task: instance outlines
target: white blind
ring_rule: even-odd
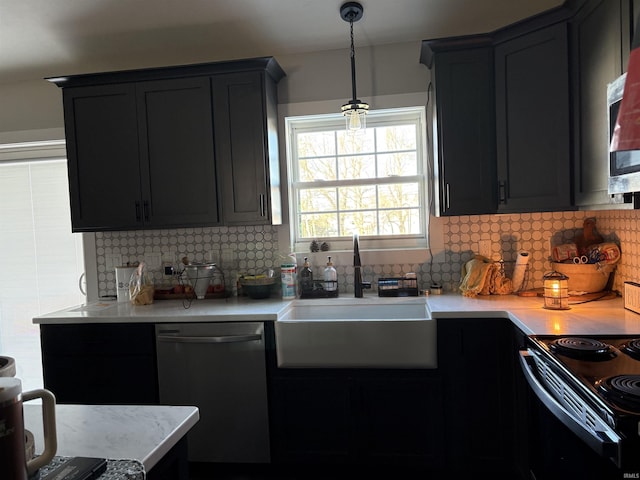
[[[34,316],[82,303],[85,299],[78,287],[79,279],[83,271],[82,236],[71,232],[66,159],[12,161],[0,161],[0,262],[2,274],[0,278],[0,355],[13,357],[16,361],[17,377],[21,378],[25,390],[42,387],[42,374],[39,335],[39,327],[31,322]]]

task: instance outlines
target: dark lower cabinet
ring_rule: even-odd
[[[189,480],[188,444],[187,437],[183,437],[172,449],[159,460],[157,464],[146,473],[146,480]]]
[[[440,379],[434,371],[376,370],[325,370],[305,369],[297,372],[282,372],[271,380],[272,436],[272,460],[278,464],[332,464],[370,466],[427,466],[434,469],[441,467],[444,429],[441,400]]]
[[[44,383],[44,387],[53,392],[58,403],[81,404],[158,404],[158,387],[156,363],[154,324],[42,324],[40,328]]]
[[[511,321],[507,319],[466,318],[438,320],[438,361],[443,383],[443,399],[445,424],[446,464],[452,473],[459,475],[474,475],[480,473],[500,474],[502,478],[519,478],[514,448],[518,441],[515,430],[514,353]]]

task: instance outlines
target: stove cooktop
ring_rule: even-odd
[[[542,336],[530,336],[531,341],[567,370],[571,375],[585,386],[589,391],[612,409],[614,414],[640,417],[640,335],[636,337],[616,336]]]

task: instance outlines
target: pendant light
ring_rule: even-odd
[[[353,23],[361,19],[363,14],[363,8],[361,4],[356,2],[346,2],[341,6],[340,11],[341,18],[350,23],[350,50],[351,68],[352,90],[352,99],[341,107],[341,111],[345,117],[347,133],[354,135],[364,133],[366,126],[366,115],[369,108],[368,104],[357,99],[356,88],[355,53],[353,31]]]

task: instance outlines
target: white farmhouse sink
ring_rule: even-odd
[[[359,368],[437,368],[436,321],[429,317],[425,300],[421,298],[392,298],[365,297],[364,299],[344,298],[321,300],[295,300],[275,323],[276,346],[278,367]]]

